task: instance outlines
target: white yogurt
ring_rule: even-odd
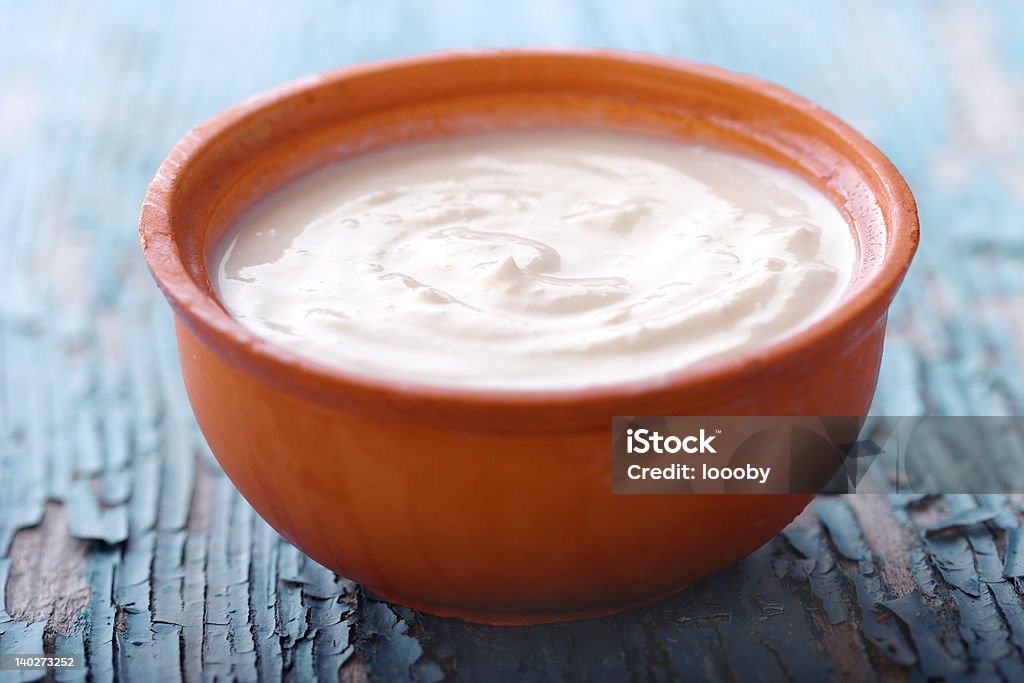
[[[283,188],[242,216],[218,246],[214,285],[226,308],[256,334],[318,361],[351,372],[411,383],[501,389],[575,388],[661,378],[668,373],[751,352],[803,329],[837,304],[851,276],[856,254],[851,230],[838,209],[814,187],[789,172],[734,154],[684,143],[607,132],[539,131],[471,136],[404,147],[324,168]]]

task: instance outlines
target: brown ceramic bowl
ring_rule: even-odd
[[[402,604],[441,615],[500,624],[538,623],[607,613],[663,597],[749,553],[784,527],[810,500],[806,495],[611,495],[610,429],[612,415],[865,415],[876,385],[888,308],[917,248],[918,226],[912,194],[894,166],[870,143],[833,115],[779,87],[711,67],[651,56],[595,50],[500,50],[444,53],[361,65],[311,77],[247,100],[192,130],[172,149],[148,190],[141,216],[141,242],[148,264],[175,313],[180,356],[191,404],[214,455],[248,501],[281,534],[319,562]],[[212,245],[240,212],[278,187],[318,166],[395,145],[474,131],[541,127],[592,127],[665,136],[732,148],[790,169],[810,179],[846,213],[858,239],[859,266],[842,302],[813,326],[775,344],[706,368],[594,389],[511,391],[440,388],[365,377],[325,366],[257,337],[227,314],[211,289],[207,267]]]

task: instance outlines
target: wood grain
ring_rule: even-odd
[[[570,43],[652,51],[715,63],[782,83],[846,118],[880,146],[906,175],[920,203],[923,239],[920,254],[893,309],[875,409],[879,414],[1022,414],[1024,387],[1024,5],[1013,0],[812,2],[540,1],[521,3],[403,2],[17,2],[0,0],[0,596],[0,652],[82,654],[88,667],[58,675],[58,680],[671,680],[897,680],[934,677],[1024,680],[1024,608],[1019,498],[996,496],[822,498],[784,533],[735,566],[649,608],[587,622],[515,629],[483,627],[423,615],[386,603],[304,557],[257,518],[216,466],[193,421],[178,373],[168,311],[144,269],[134,225],[145,186],[168,148],[191,126],[254,92],[301,75],[362,60],[449,47]],[[956,514],[981,521],[933,532]],[[33,680],[38,674],[0,672],[0,680]]]

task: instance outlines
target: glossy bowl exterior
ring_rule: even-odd
[[[445,53],[358,66],[303,80],[242,103],[190,132],[170,153],[151,186],[141,216],[141,243],[151,270],[175,311],[178,342],[188,394],[205,437],[224,470],[255,509],[280,533],[316,560],[395,601],[441,615],[500,624],[538,623],[607,613],[664,596],[758,548],[793,518],[811,498],[803,495],[611,495],[611,415],[865,415],[876,385],[888,307],[916,249],[918,231],[914,200],[900,175],[878,150],[833,116],[778,87],[718,69],[650,56],[604,51],[525,50]],[[583,126],[637,132],[728,147],[788,167],[813,181],[847,213],[858,239],[859,267],[841,304],[821,322],[779,343],[704,369],[596,389],[513,392],[405,385],[324,366],[260,339],[232,319],[213,295],[205,267],[210,247],[240,212],[286,182],[317,166],[381,148],[458,133],[500,129]]]

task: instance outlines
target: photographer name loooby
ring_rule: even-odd
[[[742,467],[720,467],[710,466],[705,462],[699,465],[675,463],[662,467],[643,466],[639,464],[628,465],[627,476],[632,480],[659,479],[749,480],[758,481],[762,484],[767,483],[772,467],[757,467],[750,465]],[[630,428],[626,430],[627,438],[627,454],[676,454],[682,452],[688,454],[718,454],[712,443],[718,434],[708,435],[705,429],[700,429],[698,433],[680,437],[673,434],[665,436],[656,431]]]

